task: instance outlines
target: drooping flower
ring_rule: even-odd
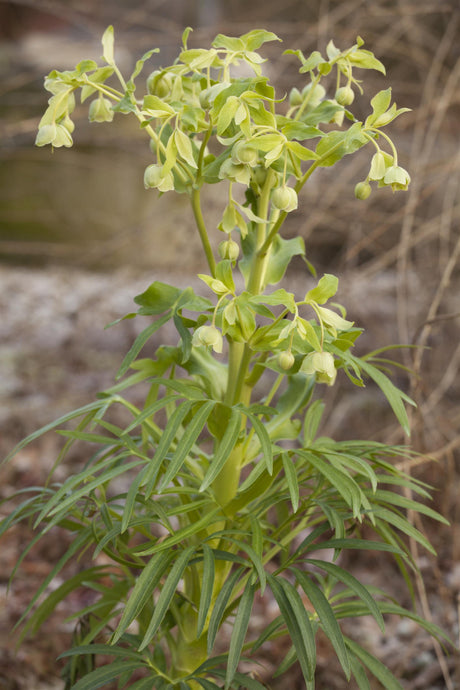
[[[334,359],[332,354],[328,352],[313,352],[306,356],[301,365],[300,371],[307,374],[315,374],[317,383],[325,383],[330,386],[334,385],[337,373],[334,363]]]
[[[110,100],[103,97],[99,97],[91,102],[89,109],[89,118],[90,122],[111,122],[114,116],[114,112],[112,109],[112,104]]]
[[[202,346],[211,347],[217,353],[222,353],[223,345],[223,340],[222,333],[215,326],[209,325],[205,325],[198,328],[193,334],[192,343],[195,346]]]
[[[161,165],[155,164],[151,164],[144,170],[144,186],[146,189],[153,188],[157,188],[160,192],[164,192],[174,190],[174,178],[172,172],[170,171],[165,174]]]
[[[408,172],[400,166],[396,165],[391,165],[393,166],[388,167],[383,178],[383,184],[391,187],[393,191],[407,190],[411,179]]]

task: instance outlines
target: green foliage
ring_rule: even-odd
[[[123,318],[148,317],[150,321],[132,345],[117,374],[118,382],[94,402],[58,419],[19,444],[17,450],[54,428],[67,439],[56,468],[76,441],[91,444],[91,454],[82,469],[68,473],[68,478],[12,497],[18,503],[1,524],[0,534],[22,520],[32,520],[37,534],[20,559],[54,527],[72,534],[73,542],[33,598],[22,618],[23,634],[36,631],[63,598],[85,586],[88,604],[74,616],[80,631],[66,656],[66,687],[81,690],[102,687],[117,679],[120,687],[168,689],[264,688],[260,682],[237,670],[241,661],[271,639],[287,634],[293,646],[277,672],[277,676],[298,660],[308,689],[315,687],[316,636],[320,628],[330,640],[347,679],[354,676],[361,688],[369,687],[365,668],[389,688],[401,687],[381,662],[341,632],[341,619],[370,615],[384,628],[383,613],[413,617],[432,634],[442,637],[443,632],[361,583],[337,562],[342,550],[381,550],[394,554],[405,576],[414,566],[405,536],[431,550],[430,544],[405,516],[409,510],[443,521],[433,509],[398,492],[403,488],[428,499],[426,488],[397,469],[394,461],[411,453],[408,449],[363,440],[339,442],[319,434],[323,410],[321,384],[332,386],[341,370],[359,387],[369,378],[379,386],[406,432],[410,431],[405,405],[412,401],[391,382],[377,354],[359,358],[351,352],[360,331],[332,299],[338,290],[338,278],[327,273],[300,299],[279,284],[294,256],[306,257],[302,238],[285,239],[279,234],[286,216],[298,208],[300,190],[318,167],[328,167],[370,143],[373,152],[368,178],[356,185],[357,198],[369,197],[372,182],[397,190],[408,188],[409,174],[399,166],[395,145],[381,128],[406,110],[392,105],[390,88],[371,99],[372,113],[361,123],[349,109],[361,87],[355,70],[385,68],[359,40],[343,52],[329,42],[326,56],[290,51],[300,59],[301,85],[290,92],[288,101],[278,97],[262,71],[259,48],[278,37],[260,29],[237,38],[218,35],[209,49],[187,48],[188,29],[177,61],[149,75],[144,94],[135,82],[154,50],[144,55],[127,81],[115,62],[113,29],[109,27],[103,36],[103,66],[84,59],[73,71],[51,72],[44,85],[52,95],[39,127],[36,145],[72,146],[75,94],[88,103],[92,122],[108,122],[125,114],[136,118],[150,143],[152,161],[144,172],[145,188],[188,194],[209,271],[199,274],[207,297],[156,281],[134,300],[139,309]],[[208,183],[226,186],[228,196],[218,228],[225,236],[215,258],[200,204],[200,189]],[[268,596],[271,591],[280,612],[257,638],[247,633],[255,596]],[[178,332],[177,345],[161,345],[151,358],[138,358],[146,342],[170,320]],[[82,553],[89,553],[97,563],[78,572],[49,594],[48,583]],[[213,650],[225,622],[233,624],[228,650],[217,656]],[[138,385],[147,390],[142,407],[134,405],[129,391]],[[243,61],[254,76],[236,77],[232,71]],[[100,656],[115,658],[110,664],[96,667],[91,660]],[[320,560],[314,553],[328,549],[334,560]]]

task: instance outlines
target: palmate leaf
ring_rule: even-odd
[[[308,690],[314,687],[314,676],[316,664],[316,656],[315,635],[309,617],[299,594],[293,585],[284,578],[270,575],[268,577],[270,587],[276,600],[296,651],[297,655]]]

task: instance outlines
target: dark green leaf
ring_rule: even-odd
[[[72,690],[95,690],[119,678],[123,673],[127,673],[131,674],[140,668],[145,667],[146,664],[141,664],[138,662],[134,662],[123,660],[118,660],[99,668],[86,675],[72,686]]]
[[[161,580],[162,576],[169,566],[171,561],[174,557],[175,553],[171,551],[166,553],[161,552],[153,556],[142,571],[137,580],[132,592],[124,609],[123,614],[112,639],[112,643],[116,643],[120,638],[129,626],[137,617],[146,605],[151,600],[154,591]]]
[[[201,583],[201,591],[200,600],[197,623],[197,630],[196,635],[197,639],[201,636],[210,610],[215,577],[215,570],[214,555],[212,549],[206,544],[202,544],[203,558],[203,567]]]
[[[293,511],[296,513],[299,505],[299,488],[296,469],[288,453],[282,453],[282,461],[285,474],[289,490]]]
[[[268,434],[264,425],[255,415],[246,411],[247,416],[251,422],[257,436],[259,438],[263,461],[262,461],[269,475],[273,475],[273,454],[272,445],[269,434]]]
[[[192,418],[187,424],[168,465],[157,491],[160,493],[166,488],[173,478],[177,475],[196,441],[203,430],[204,426],[216,403],[213,401],[206,401],[202,403],[198,403],[199,407],[194,413]]]
[[[177,587],[182,577],[190,559],[195,551],[196,547],[192,545],[182,551],[175,561],[164,583],[158,600],[155,604],[153,614],[139,649],[140,652],[147,647],[160,626],[166,614],[176,592]]]
[[[315,559],[307,559],[306,563],[309,563],[323,570],[328,573],[339,581],[343,583],[358,596],[367,607],[370,613],[375,619],[379,625],[380,629],[384,632],[384,621],[379,608],[374,599],[366,587],[357,580],[354,576],[344,569],[328,561],[323,561]]]
[[[237,569],[230,575],[226,579],[216,599],[210,619],[208,629],[207,646],[208,656],[210,656],[212,651],[217,633],[220,627],[225,610],[231,601],[233,590],[242,573],[242,569]]]
[[[304,591],[314,608],[322,625],[323,630],[333,646],[346,677],[349,681],[351,672],[349,659],[342,632],[334,615],[333,609],[324,594],[308,575],[304,572],[293,568],[296,579]]]
[[[287,580],[281,577],[275,577],[270,575],[268,579],[274,596],[277,602],[295,648],[305,681],[309,687],[314,678],[316,663],[316,654],[315,637],[312,626],[299,593]]]
[[[228,689],[231,685],[233,679],[238,665],[247,631],[255,594],[255,587],[248,582],[245,588],[238,607],[234,623],[230,641],[226,673],[225,688]]]
[[[349,649],[371,672],[382,684],[385,690],[403,690],[403,687],[384,664],[378,660],[372,655],[355,642],[348,638],[345,639],[346,644]]]
[[[146,487],[145,494],[147,499],[151,495],[154,490],[156,479],[160,468],[163,461],[166,457],[172,446],[185,418],[189,413],[193,405],[192,401],[187,400],[176,407],[168,421],[166,426],[163,431],[161,437],[150,466],[144,478]]]

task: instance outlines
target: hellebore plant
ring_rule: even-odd
[[[279,285],[293,256],[300,256],[314,277],[301,236],[286,240],[280,233],[287,216],[298,208],[298,193],[318,168],[331,166],[366,145],[375,149],[367,178],[356,185],[357,198],[369,197],[372,184],[406,190],[410,176],[399,164],[395,145],[382,129],[405,110],[392,105],[390,88],[371,98],[371,111],[363,123],[348,109],[361,89],[356,73],[370,68],[384,73],[384,68],[358,37],[356,44],[342,52],[330,41],[326,54],[286,51],[300,60],[301,87],[292,89],[287,99],[278,96],[262,72],[259,47],[278,38],[272,33],[257,29],[238,38],[218,35],[209,49],[189,49],[185,30],[181,52],[174,64],[149,75],[145,94],[135,82],[153,51],[143,56],[126,82],[114,60],[113,29],[109,26],[103,37],[103,66],[85,59],[72,71],[52,71],[44,82],[51,96],[37,135],[36,145],[71,146],[76,91],[89,105],[89,120],[101,123],[122,115],[135,116],[150,145],[152,161],[143,174],[145,188],[188,195],[204,253],[201,294],[156,281],[135,299],[139,314],[150,319],[121,364],[117,383],[92,402],[46,426],[23,441],[14,452],[55,427],[67,441],[55,467],[77,440],[89,443],[90,451],[83,467],[60,484],[51,477],[44,488],[31,488],[3,522],[2,531],[23,520],[32,520],[37,534],[19,560],[18,566],[37,540],[58,527],[74,536],[69,548],[49,574],[21,618],[24,634],[36,631],[60,601],[79,588],[86,588],[85,606],[72,616],[76,632],[65,670],[66,688],[89,690],[111,684],[141,690],[236,688],[263,689],[257,666],[259,649],[286,635],[291,647],[275,672],[277,677],[298,661],[307,689],[314,688],[317,631],[325,633],[347,679],[354,677],[362,690],[369,688],[368,672],[390,690],[402,687],[384,665],[342,631],[341,620],[370,614],[383,630],[385,613],[408,616],[439,637],[443,633],[375,588],[364,585],[340,563],[343,550],[385,550],[394,556],[408,584],[415,565],[406,542],[409,536],[432,552],[432,547],[406,517],[406,509],[444,520],[425,504],[406,497],[401,488],[428,499],[427,487],[395,467],[395,460],[410,453],[408,449],[365,440],[339,441],[318,434],[324,407],[320,390],[346,375],[358,388],[368,378],[381,388],[401,425],[409,432],[405,404],[412,401],[390,381],[379,353],[358,357],[351,351],[361,332],[333,300],[338,287],[337,277],[326,273],[299,297]],[[201,188],[218,183],[228,191],[218,229],[224,237],[215,253],[200,203]],[[273,597],[278,609],[261,632],[248,627],[255,598]],[[51,580],[83,553],[90,553],[95,565],[83,566],[50,592]],[[153,348],[150,338],[170,320],[177,330],[177,343]],[[147,391],[143,404],[137,407],[126,392],[141,384]],[[111,409],[124,408],[126,424],[114,424]],[[240,62],[252,76],[233,76]]]

